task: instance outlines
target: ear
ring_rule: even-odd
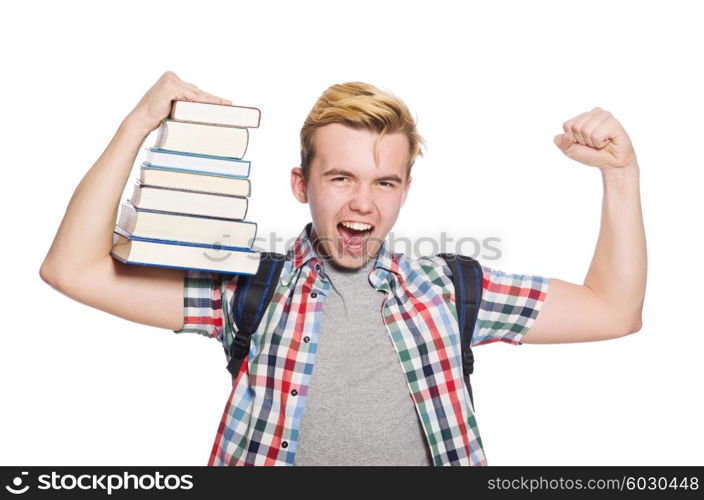
[[[403,191],[401,206],[403,206],[404,205],[411,185],[412,177],[409,175],[407,179],[406,184],[404,188],[404,193]]]
[[[302,171],[301,167],[294,167],[291,171],[291,187],[293,194],[299,202],[303,203],[307,203],[306,189],[305,182]]]

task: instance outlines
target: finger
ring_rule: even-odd
[[[232,105],[231,101],[228,100],[203,91],[194,86],[195,85],[187,84],[183,90],[184,97],[188,100],[213,104],[221,104]]]
[[[183,81],[184,86],[191,90],[197,95],[205,97],[209,97],[211,95],[206,92],[203,91],[195,85],[190,83],[184,82]]]
[[[217,104],[221,104],[232,105],[232,101],[225,99],[215,95],[209,93],[205,93],[208,97],[216,101]]]
[[[203,102],[213,103],[220,104],[231,104],[231,101],[225,99],[215,95],[202,91],[198,91],[198,95],[203,99]]]
[[[583,145],[591,147],[596,147],[596,145],[593,141],[590,132],[600,123],[605,119],[605,114],[610,116],[610,114],[597,106],[590,111],[582,114],[573,121],[571,125],[571,129],[577,138],[577,142]]]
[[[572,137],[573,141],[577,142],[580,140],[576,132],[577,130],[576,126],[579,122],[587,113],[583,113],[563,123],[563,129],[565,133],[569,133]]]
[[[585,146],[588,146],[588,139],[584,131],[584,126],[590,119],[592,115],[591,112],[586,112],[581,115],[572,123],[571,130],[572,134],[576,137],[578,143]]]
[[[603,154],[603,153],[591,147],[575,142],[570,141],[568,138],[569,133],[566,133],[555,136],[554,141],[555,143],[567,157],[584,164],[593,165],[598,161],[599,155]]]
[[[206,102],[218,104],[223,104],[232,105],[231,101],[201,90],[195,86],[194,87],[203,97],[207,101],[203,101]]]
[[[565,133],[570,132],[572,131],[572,127],[574,123],[585,116],[589,112],[585,112],[578,115],[570,119],[563,123],[563,129]]]
[[[584,139],[586,145],[593,147],[597,147],[597,144],[593,140],[591,133],[597,126],[610,116],[610,113],[598,107],[595,107],[589,112],[588,117],[581,125],[581,134]]]
[[[588,138],[590,146],[601,150],[608,142],[609,137],[607,133],[612,127],[609,123],[612,119],[611,113],[603,112],[594,117],[589,123],[585,124],[584,128],[585,134]]]
[[[601,142],[601,149],[611,142],[617,144],[621,127],[619,122],[614,117],[611,117],[603,122],[595,129],[593,133],[596,141]]]

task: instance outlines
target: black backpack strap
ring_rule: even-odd
[[[229,358],[227,369],[234,379],[239,371],[242,361],[248,354],[250,349],[251,335],[256,331],[277,287],[278,281],[285,262],[285,255],[273,252],[262,252],[260,262],[256,274],[239,276],[232,307],[232,315],[236,329],[235,335],[228,354]]]
[[[463,373],[473,407],[473,396],[469,377],[474,371],[474,359],[471,347],[471,341],[481,301],[483,286],[483,273],[480,263],[471,257],[449,253],[439,254],[448,264],[452,272],[452,276],[455,292],[455,298],[461,342]]]

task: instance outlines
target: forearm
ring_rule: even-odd
[[[640,329],[641,314],[645,292],[647,271],[647,252],[640,198],[639,166],[635,163],[627,167],[602,170],[604,192],[603,197],[600,233],[593,258],[584,283],[612,310],[614,321],[628,329]]]
[[[140,147],[149,132],[128,116],[121,124],[108,146],[96,162],[83,178],[74,192],[50,249],[42,265],[41,274],[56,277],[62,276],[75,276],[77,272],[84,271],[108,258],[112,245],[112,235],[121,197]]]

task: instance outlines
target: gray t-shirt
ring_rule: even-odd
[[[371,259],[363,268],[351,271],[337,266],[330,261],[324,262],[323,277],[332,283],[324,302],[319,341],[314,366],[302,416],[294,465],[302,466],[323,465],[330,466],[433,465],[427,443],[400,363],[381,315],[381,309],[384,293],[374,289],[367,278],[375,260]]]

